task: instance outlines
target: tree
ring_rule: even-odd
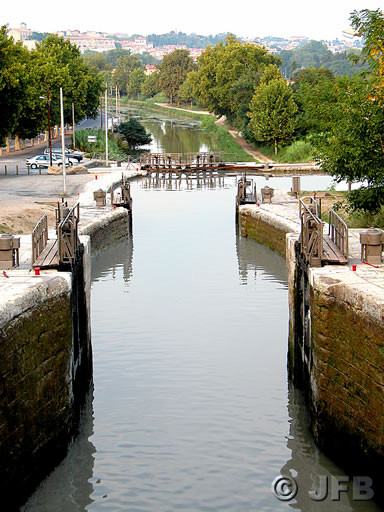
[[[129,80],[127,88],[127,93],[128,97],[133,97],[131,96],[137,95],[138,96],[141,90],[143,84],[145,80],[145,74],[143,69],[142,68],[138,68],[136,69],[135,69],[130,73]]]
[[[196,99],[196,93],[198,81],[198,74],[195,70],[188,73],[188,74],[186,79],[180,87],[179,90],[179,96],[182,101],[186,102],[190,102],[192,107],[193,100]]]
[[[308,68],[300,72],[297,76],[295,82],[292,87],[294,94],[294,99],[298,107],[296,127],[296,133],[300,135],[305,135],[309,133],[317,133],[328,130],[329,125],[333,123],[334,118],[332,110],[334,103],[339,101],[339,94],[338,90],[343,88],[344,79],[340,79],[335,86],[335,76],[327,69],[321,68]]]
[[[159,79],[160,85],[164,93],[169,96],[171,105],[173,103],[173,99],[178,95],[180,86],[183,84],[189,72],[194,69],[193,61],[187,50],[175,50],[164,57],[163,61],[160,66],[160,74]]]
[[[255,93],[251,101],[248,115],[250,119],[250,127],[257,141],[273,141],[275,146],[275,154],[277,154],[278,143],[287,141],[291,138],[294,131],[294,117],[297,111],[297,107],[293,99],[293,95],[292,91],[286,84],[283,79],[276,78],[272,78],[268,69],[266,76],[262,77],[260,85],[255,89]]]
[[[368,64],[370,70],[374,78],[373,87],[376,91],[377,96],[381,102],[384,98],[384,17],[383,12],[379,9],[373,11],[366,9],[359,12],[355,10],[351,15],[351,19],[352,25],[359,35],[364,38],[364,45],[362,53],[362,58],[364,62]]]
[[[10,135],[21,134],[20,119],[29,107],[30,113],[28,130],[26,128],[26,133],[35,135],[37,130],[41,126],[44,112],[39,95],[33,73],[31,73],[30,54],[21,43],[15,43],[12,38],[8,38],[7,33],[7,27],[3,26],[0,30],[0,109],[1,113],[0,120],[0,141],[2,145],[6,136]]]
[[[338,181],[348,180],[356,183],[367,182],[367,184],[351,192],[348,197],[350,206],[354,210],[377,212],[384,203],[384,106],[376,100],[371,98],[372,92],[372,85],[368,80],[356,79],[349,79],[339,96],[339,101],[332,106],[333,123],[329,124],[328,131],[318,135],[313,141],[315,146],[315,158],[324,170],[333,176]]]
[[[230,117],[236,114],[237,105],[233,100],[233,92],[232,88],[237,81],[251,74],[253,79],[256,73],[261,73],[266,64],[280,64],[281,60],[269,54],[265,48],[261,48],[249,43],[243,44],[232,35],[226,37],[225,42],[221,42],[217,44],[212,48],[208,46],[198,59],[198,65],[199,81],[197,94],[206,108],[217,115]],[[255,82],[253,86],[258,85]]]
[[[363,10],[352,14],[351,18],[353,26],[364,39],[363,58],[369,66],[370,74],[366,79],[360,78],[339,80],[335,81],[334,96],[336,98],[329,113],[332,120],[327,126],[327,130],[314,138],[316,159],[326,171],[335,177],[337,181],[347,180],[358,183],[367,182],[362,187],[349,193],[348,198],[350,207],[354,210],[377,212],[384,204],[384,75],[384,17],[380,10],[373,11]]]
[[[116,48],[108,51],[104,53],[107,63],[111,66],[111,70],[117,67],[119,58],[124,57],[130,56],[131,53],[130,50],[120,48]]]
[[[98,69],[98,71],[112,71],[113,67],[112,66],[107,60],[106,56],[103,54],[99,52],[88,52],[83,55],[83,59],[85,63],[89,68],[94,67]]]
[[[113,77],[113,81],[114,85],[118,86],[122,93],[127,94],[129,81],[131,73],[136,69],[142,68],[141,62],[136,55],[125,55],[117,59],[117,65],[114,72]]]
[[[161,92],[161,89],[159,81],[159,73],[157,72],[153,72],[145,77],[145,79],[142,85],[142,89],[141,89],[143,94],[149,97],[152,97]]]
[[[130,149],[134,149],[140,146],[146,145],[151,143],[152,139],[151,135],[147,133],[144,127],[135,119],[131,119],[126,122],[120,124],[119,131],[123,136],[127,142]]]
[[[84,62],[77,47],[61,37],[50,35],[41,42],[30,54],[35,78],[39,93],[38,95],[45,96],[49,90],[51,102],[51,115],[53,124],[60,124],[59,90],[62,86],[64,101],[64,119],[68,122],[72,122],[72,101],[75,106],[75,123],[86,117],[96,117],[99,99],[99,94],[102,90],[102,83],[95,70],[88,67]]]

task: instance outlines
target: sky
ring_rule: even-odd
[[[374,10],[378,8],[384,11],[384,0],[239,0],[231,2],[227,0],[195,0],[191,2],[168,0],[147,0],[143,1],[127,0],[115,0],[111,3],[86,0],[66,0],[60,13],[58,3],[46,0],[40,0],[37,4],[28,0],[19,0],[14,4],[8,1],[2,9],[2,18],[1,25],[8,24],[11,29],[17,27],[24,21],[31,30],[42,32],[51,32],[68,29],[85,31],[92,30],[103,32],[147,35],[153,33],[166,33],[173,30],[204,35],[230,32],[243,37],[264,37],[270,35],[284,37],[305,36],[316,40],[342,38],[342,31],[350,27],[349,19],[351,11],[366,9]]]

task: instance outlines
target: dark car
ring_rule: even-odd
[[[66,157],[71,159],[75,159],[79,162],[83,159],[83,155],[82,153],[73,151],[67,148],[65,148],[65,153]],[[60,147],[55,147],[53,148],[52,149],[52,153],[61,157],[62,153],[62,148]],[[44,154],[49,154],[49,148],[44,149]]]

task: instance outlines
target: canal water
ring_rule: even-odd
[[[201,128],[201,122],[198,120],[180,118],[180,114],[170,109],[169,114],[158,112],[152,112],[141,109],[137,109],[130,107],[126,107],[124,114],[128,118],[134,118],[138,120],[152,136],[152,143],[140,149],[158,153],[166,152],[169,153],[180,153],[199,152],[218,151],[213,137]]]
[[[228,177],[212,186],[182,181],[177,188],[157,187],[145,180],[133,183],[134,215],[132,236],[101,252],[92,261],[92,331],[94,366],[94,389],[84,409],[81,431],[65,459],[42,484],[23,509],[24,512],[125,511],[133,512],[280,511],[292,509],[304,511],[370,511],[381,510],[372,502],[354,502],[351,493],[341,493],[341,501],[312,502],[307,491],[316,488],[319,477],[341,476],[345,474],[316,448],[309,432],[307,413],[300,393],[288,382],[287,372],[288,301],[285,262],[278,254],[251,240],[239,237],[234,226],[235,178]],[[296,498],[289,502],[279,501],[271,491],[271,483],[280,473],[296,478],[299,490]]]

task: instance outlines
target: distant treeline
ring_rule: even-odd
[[[353,49],[335,54],[330,51],[324,43],[313,40],[294,50],[283,50],[278,54],[282,61],[282,73],[288,78],[295,78],[300,71],[307,68],[318,68],[323,67],[329,69],[334,75],[339,76],[347,75],[352,76],[367,68],[366,64],[361,63],[356,64],[352,62],[352,56],[359,56],[361,52],[357,49]]]
[[[175,32],[173,31],[166,34],[152,34],[147,36],[147,42],[153,42],[154,46],[177,45],[184,45],[189,48],[206,48],[208,45],[213,46],[217,43],[224,40],[229,33],[220,33],[220,34],[204,36],[192,33],[193,34],[188,34],[181,32]]]

